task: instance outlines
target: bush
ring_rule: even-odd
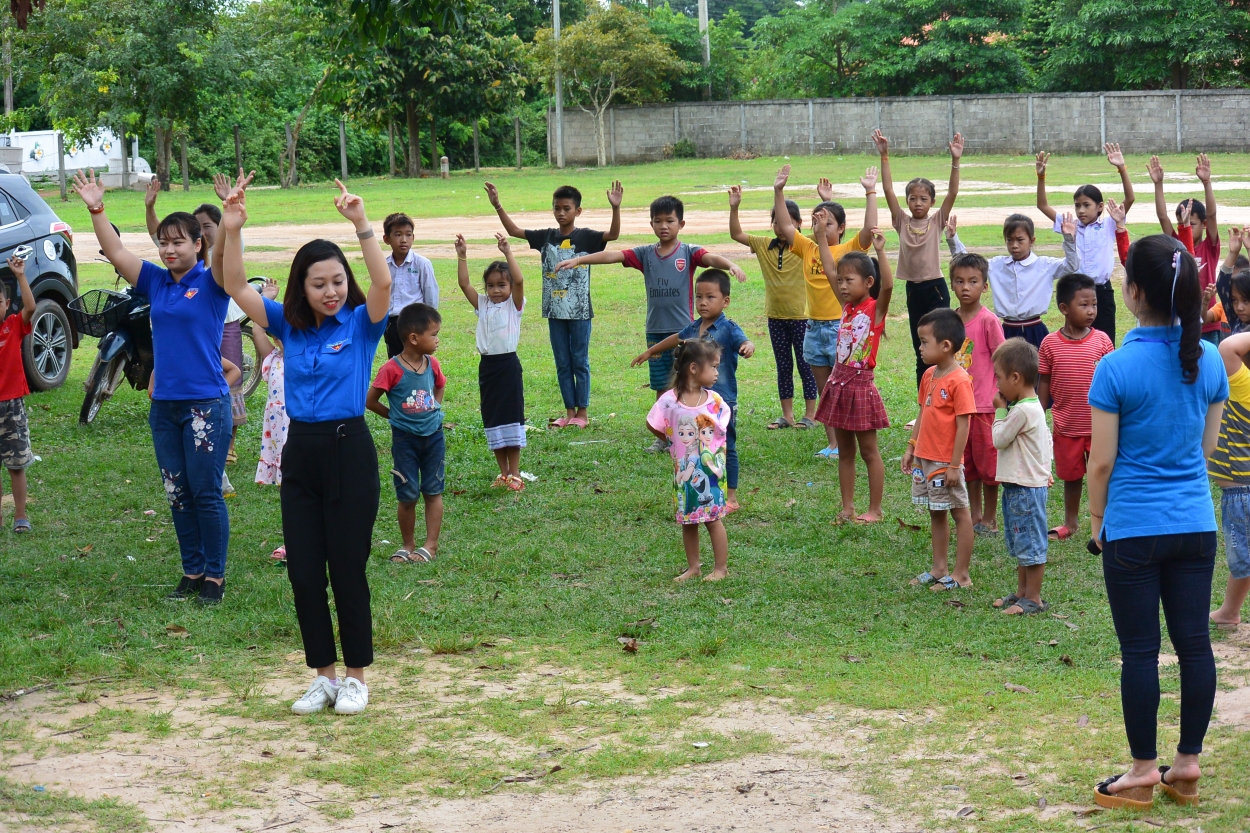
[[[687,158],[692,159],[698,157],[697,148],[694,142],[687,138],[681,138],[673,147],[673,157],[678,158]]]

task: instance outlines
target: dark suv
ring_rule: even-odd
[[[7,259],[19,245],[29,245],[34,252],[27,260],[26,271],[36,302],[32,323],[33,331],[23,342],[22,351],[25,374],[33,391],[46,391],[60,386],[68,375],[73,349],[78,346],[78,336],[71,326],[66,310],[67,303],[78,296],[77,264],[73,254],[71,228],[59,218],[21,175],[0,173],[0,278],[6,285],[11,303],[6,315],[17,311],[20,301],[14,277],[7,266]]]

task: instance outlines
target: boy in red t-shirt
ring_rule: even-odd
[[[902,459],[902,470],[913,477],[912,503],[929,507],[933,553],[932,568],[911,581],[912,586],[932,585],[934,591],[965,589],[972,586],[969,572],[974,540],[967,490],[963,481],[962,460],[969,433],[970,416],[977,411],[972,380],[956,360],[956,354],[966,338],[964,325],[958,313],[950,309],[936,309],[923,315],[917,325],[921,359],[928,367],[921,379],[918,400],[921,407]],[[956,563],[953,573],[949,573],[948,558],[950,535],[947,510],[956,522]]]
[[[1074,272],[1059,279],[1056,286],[1056,301],[1066,320],[1061,330],[1046,336],[1039,350],[1039,373],[1038,396],[1042,406],[1052,409],[1054,459],[1056,477],[1064,482],[1064,524],[1048,530],[1051,540],[1067,540],[1077,531],[1080,500],[1091,447],[1091,413],[1088,396],[1097,363],[1105,355],[1115,350],[1111,340],[1102,332],[1092,328],[1097,316],[1097,300],[1093,278]]]
[[[25,375],[21,350],[23,338],[32,332],[31,321],[35,306],[35,300],[25,273],[25,260],[19,257],[10,257],[7,262],[16,282],[22,303],[19,312],[6,316],[0,326],[0,463],[9,471],[14,499],[14,533],[29,533],[32,527],[27,516],[27,481],[25,469],[33,461],[23,397],[30,393]],[[7,286],[0,280],[0,310],[8,311],[10,304]],[[4,491],[0,479],[0,496]]]

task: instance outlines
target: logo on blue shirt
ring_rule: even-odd
[[[345,341],[338,341],[327,345],[327,350],[334,352],[338,352],[344,347],[347,342]]]
[[[184,295],[185,298],[190,299],[194,298],[198,293],[198,288],[189,288]]]

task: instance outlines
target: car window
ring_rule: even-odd
[[[6,194],[0,191],[0,227],[7,226],[11,224],[19,222],[22,218],[16,213],[14,206]]]

